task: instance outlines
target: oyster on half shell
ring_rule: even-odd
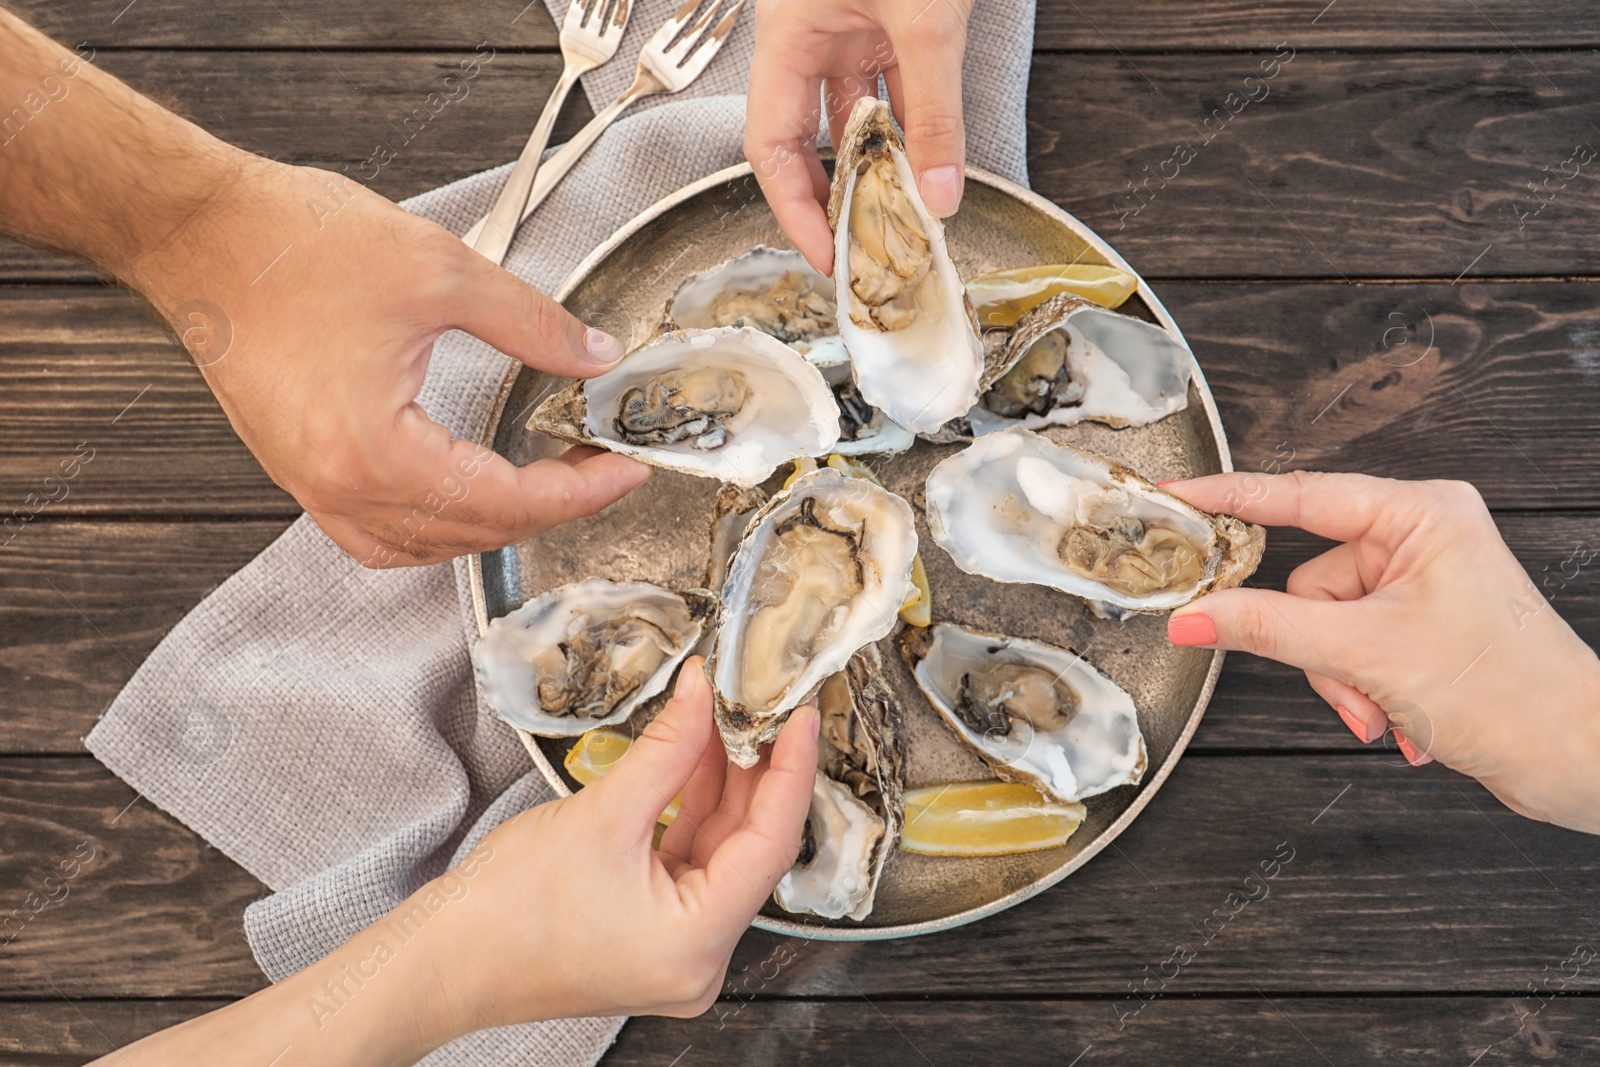
[[[758,484],[791,459],[831,452],[839,437],[839,413],[831,390],[816,367],[789,346],[760,331],[744,326],[670,332],[634,351],[607,373],[574,384],[543,401],[531,416],[528,428],[576,443],[594,444],[656,466],[748,486]]]
[[[889,634],[910,587],[917,540],[912,510],[904,500],[866,479],[847,476],[829,468],[800,476],[753,517],[731,562],[722,590],[718,632],[708,666],[716,696],[716,718],[729,759],[746,768],[757,762],[759,746],[774,739],[787,713],[810,697],[825,679],[843,669],[856,650]]]
[[[833,451],[847,455],[905,451],[916,438],[865,401],[854,382],[848,354],[838,331],[834,282],[814,270],[799,251],[774,249],[763,245],[689,278],[678,289],[664,316],[663,329],[739,326],[757,329],[793,347],[819,368],[832,391],[840,413],[840,438]]]
[[[1022,317],[1011,332],[1001,357],[1002,373],[992,382],[986,378],[985,392],[966,417],[974,436],[1017,425],[1032,429],[1092,421],[1120,428],[1146,425],[1185,409],[1194,357],[1187,348],[1161,327],[1105,308],[1075,295],[1054,296]]]
[[[1146,748],[1132,696],[1073,651],[1036,641],[990,634],[940,622],[927,630],[905,630],[900,644],[917,684],[948,728],[1006,780],[1026,783],[1063,802],[1077,801],[1141,780],[1147,765]]]
[[[620,723],[665,688],[674,671],[698,641],[715,607],[712,598],[702,593],[679,594],[650,583],[593,579],[553,589],[492,622],[470,652],[481,691],[492,710],[507,723],[543,737],[575,736],[596,727]]]
[[[1134,613],[1173,610],[1212,590],[1237,586],[1257,568],[1264,546],[1264,530],[1233,518],[1201,512],[1112,460],[1058,444],[1030,430],[1013,428],[987,435],[935,466],[926,483],[926,516],[934,539],[964,571],[996,580],[1046,585],[1089,600],[1104,617],[1118,619]]]
[[[903,820],[904,739],[901,718],[883,676],[883,662],[875,645],[865,646],[851,658],[845,669],[824,681],[816,700],[821,717],[817,778],[796,864],[777,885],[773,899],[786,911],[860,921],[869,916],[887,857],[893,852]]]
[[[965,288],[947,250],[943,222],[928,212],[922,200],[888,105],[874,97],[857,100],[841,137],[829,205],[829,220],[835,231],[835,268],[839,330],[850,355],[855,382],[866,402],[912,432],[934,432],[977,402],[985,354]]]

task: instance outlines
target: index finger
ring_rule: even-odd
[[[1242,520],[1263,525],[1296,527],[1326,538],[1347,542],[1361,539],[1381,523],[1391,521],[1400,513],[1411,511],[1420,489],[1414,484],[1357,474],[1294,471],[1278,475],[1238,472],[1164,483],[1162,489],[1204,511],[1233,515]]]
[[[747,121],[744,148],[765,197],[784,232],[812,266],[824,274],[832,274],[833,235],[821,203],[827,197],[828,181],[814,143],[820,125],[820,77],[807,77],[787,67],[781,60],[752,63],[747,100]]]

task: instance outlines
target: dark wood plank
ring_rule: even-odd
[[[220,512],[242,515],[291,515],[299,511],[292,498],[273,484],[235,435],[198,371],[141,300],[124,291],[82,287],[45,290],[0,287],[0,416],[8,429],[0,438],[0,484],[11,524],[0,537],[9,536],[30,513],[58,515],[132,511],[170,514]]]
[[[0,605],[0,634],[8,635],[0,652],[0,754],[78,754],[82,738],[153,647],[188,610],[277,536],[283,521],[147,523],[84,522],[44,523],[26,529],[0,552],[0,580],[10,592]],[[1229,659],[1206,717],[1192,744],[1193,752],[1363,750],[1294,669],[1238,654]],[[1563,564],[1577,545],[1600,546],[1600,516],[1514,513],[1499,516],[1502,532],[1535,581],[1543,584],[1554,606],[1591,644],[1600,644],[1600,581],[1589,569],[1568,580]],[[1321,551],[1324,543],[1305,534],[1274,533],[1257,584],[1280,589],[1293,567]]]
[[[1488,1048],[1487,1063],[1550,1059],[1576,1063],[1600,1050],[1600,1000],[1568,997],[1547,1002],[1525,997],[1289,998],[1274,1001],[1250,994],[1249,999],[1170,1000],[1153,1003],[1119,1031],[1108,1004],[1098,1001],[941,1001],[934,1003],[874,1000],[775,1002],[727,996],[700,1017],[684,1020],[643,1017],[631,1019],[602,1062],[607,1067],[660,1067],[679,1056],[683,1067],[763,1063],[825,1067],[856,1064],[914,1067],[1006,1063],[1064,1063],[1092,1046],[1083,1063],[1144,1066],[1154,1063],[1187,1062],[1267,1063],[1295,1067],[1388,1062],[1403,1049],[1408,1064],[1458,1067]],[[68,1067],[219,1006],[216,1001],[94,1001],[7,1004],[7,1033],[0,1037],[0,1067]]]
[[[1517,52],[1457,54],[1352,54],[1307,52],[1274,69],[1268,53],[1231,55],[1037,56],[1029,96],[1031,172],[1034,187],[1095,228],[1144,274],[1153,277],[1429,277],[1600,274],[1600,247],[1562,232],[1570,226],[1587,232],[1600,206],[1590,167],[1566,166],[1574,182],[1543,197],[1553,203],[1519,229],[1519,214],[1539,207],[1526,186],[1558,172],[1579,143],[1600,144],[1587,118],[1600,98],[1593,53],[1546,53],[1533,63]],[[1277,74],[1262,81],[1262,61]]]
[[[248,951],[241,924],[244,907],[268,891],[258,881],[88,757],[0,760],[0,884],[6,887],[0,922],[10,921],[1,937],[5,964],[0,970],[0,996],[45,997],[86,995],[164,997],[244,995],[267,984]]]
[[[1037,55],[1028,99],[1033,185],[1102,233],[1142,272],[1153,277],[1457,277],[1600,275],[1600,246],[1587,238],[1600,224],[1591,166],[1546,199],[1551,205],[1522,225],[1517,214],[1538,207],[1527,185],[1560,173],[1579,142],[1600,144],[1587,119],[1600,101],[1596,58],[1592,52],[1393,54],[1299,53],[1269,81],[1246,81],[1272,53],[1172,54],[1127,58],[1114,54]],[[356,164],[439,84],[460,53],[379,54],[294,52],[106,53],[102,63],[137,86],[175,104],[220,136],[285,159],[336,167]],[[555,74],[555,56],[501,53],[483,69],[470,96],[441,114],[405,147],[374,185],[387,195],[404,197],[513,158]],[[0,253],[0,278],[60,277],[61,265],[15,249]],[[579,105],[563,120],[558,140],[587,115]],[[307,122],[308,110],[345,117],[337,123]],[[1132,185],[1150,179],[1139,214]],[[264,84],[296,86],[293,93],[257,91]]]
[[[0,615],[0,749],[8,753],[81,753],[81,739],[164,635],[207,594],[273,540],[287,523],[281,521],[234,523],[51,523],[25,529],[0,552],[0,569],[7,592]]]
[[[603,1062],[608,1067],[658,1067],[682,1053],[682,1067],[722,1064],[777,1063],[799,1067],[871,1064],[882,1067],[1024,1064],[1068,1065],[1079,1055],[1083,1064],[1147,1067],[1152,1064],[1267,1064],[1300,1067],[1389,1062],[1459,1067],[1490,1046],[1504,1063],[1547,1057],[1576,1063],[1600,1049],[1600,1001],[1569,998],[1552,1003],[1519,1032],[1517,1019],[1541,1006],[1536,1000],[1433,998],[1272,1000],[1250,993],[1248,999],[1155,1002],[1119,1030],[1114,1005],[1099,1001],[1027,1002],[993,1001],[887,1002],[859,997],[841,1002],[723,1002],[691,1021],[640,1017],[629,1022]]]
[[[379,17],[372,10],[311,0],[233,0],[212,4],[203,0],[151,3],[146,0],[81,0],[68,4],[37,0],[22,0],[11,7],[38,28],[67,43],[87,41],[100,48],[154,48],[184,50],[199,48],[366,49],[472,49],[484,41],[498,48],[556,48],[557,31],[543,4],[526,0],[486,0],[468,5],[419,2],[412,0],[384,4]]]
[[[1116,844],[1062,885],[1003,914],[948,933],[881,944],[810,942],[752,931],[737,950],[732,971],[736,985],[749,974],[772,976],[761,993],[776,996],[1061,995],[1120,997],[1185,943],[1194,954],[1166,995],[1273,993],[1491,992],[1514,997],[1567,960],[1575,942],[1600,943],[1600,932],[1589,924],[1600,901],[1600,840],[1523,820],[1502,809],[1476,785],[1436,765],[1414,770],[1395,758],[1364,756],[1186,758],[1148,810]],[[0,997],[70,997],[238,996],[261,985],[237,925],[243,906],[263,892],[258,883],[144,801],[134,802],[132,791],[87,758],[0,759],[0,798],[9,817],[0,827],[0,879],[18,908],[58,863],[87,840],[99,858],[74,878],[67,900],[42,910],[4,950]],[[1245,876],[1292,849],[1292,859],[1268,882],[1246,887]],[[1600,992],[1600,970],[1590,966],[1569,983],[1569,991]],[[1244,892],[1260,898],[1229,917]]]
[[[1222,0],[1202,5],[1165,0],[1130,5],[1113,0],[1042,0],[1037,11],[1036,48],[1085,51],[1213,50],[1269,47],[1288,39],[1300,47],[1357,49],[1506,48],[1510,42],[1523,49],[1591,47],[1600,42],[1600,20],[1593,6],[1578,0],[1479,0],[1476,12],[1419,0],[1340,0],[1326,7],[1290,0]],[[475,5],[439,5],[413,0],[385,4],[383,18],[364,18],[360,9],[305,0],[232,0],[228,3],[181,0],[128,7],[127,0],[83,0],[69,5],[41,0],[21,0],[11,5],[30,21],[65,41],[87,40],[104,47],[348,49],[469,48],[485,40],[499,47],[555,47],[555,28],[540,4],[527,13],[524,0],[499,0]]]
[[[1600,356],[1594,355],[1600,286],[1589,283],[1419,285],[1171,284],[1157,286],[1194,346],[1220,405],[1240,470],[1337,469],[1404,477],[1454,477],[1474,481],[1496,508],[1600,508]],[[294,513],[293,501],[269,481],[235,436],[199,375],[141,305],[128,294],[83,287],[0,288],[0,418],[15,431],[0,438],[0,499],[23,507],[30,493],[46,492],[42,479],[86,444],[95,455],[47,512],[51,516],[215,514],[281,516]]]

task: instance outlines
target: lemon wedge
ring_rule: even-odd
[[[908,624],[916,627],[925,628],[931,625],[931,592],[925,570],[919,553],[914,557],[911,578],[911,587],[899,610],[900,617]]]
[[[1082,804],[1047,800],[1031,786],[997,781],[977,781],[917,788],[905,792],[905,823],[898,846],[902,851],[933,856],[993,856],[1050,849],[1064,844],[1083,822],[1087,812]]]
[[[1106,308],[1115,308],[1127,300],[1137,287],[1137,277],[1119,268],[1094,264],[1033,265],[976,275],[965,284],[981,328],[1012,327],[1025,313],[1048,299],[1064,293],[1080,296]]]
[[[582,785],[588,785],[602,777],[626,754],[634,740],[628,735],[606,729],[597,729],[584,733],[562,761],[570,776]],[[680,796],[674,798],[660,816],[661,826],[670,825],[679,813]]]

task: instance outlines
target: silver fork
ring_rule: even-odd
[[[467,243],[495,263],[502,263],[514,236],[555,122],[567,96],[579,77],[613,58],[625,30],[633,0],[571,0],[559,35],[564,68],[513,170],[488,216],[466,236]]]
[[[725,0],[713,0],[703,15],[689,24],[702,0],[688,0],[667,20],[641,51],[634,83],[538,168],[522,217],[529,217],[607,128],[631,105],[646,96],[681,92],[703,72],[737,22],[747,0],[737,0],[717,19]],[[470,243],[487,220],[481,220],[464,238]]]

